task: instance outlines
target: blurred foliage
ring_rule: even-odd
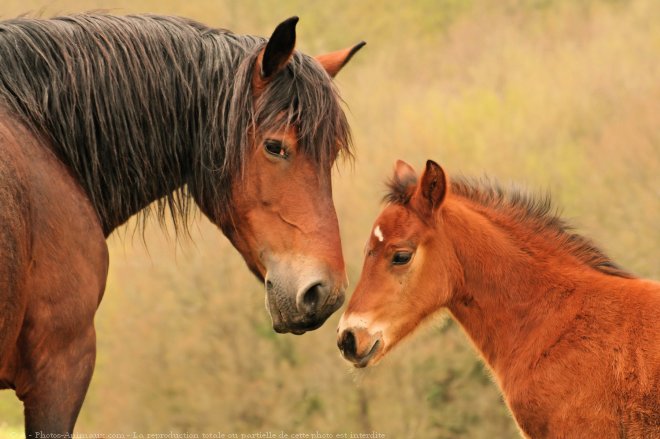
[[[384,191],[383,182],[398,157],[420,167],[428,157],[439,161],[450,174],[490,175],[504,182],[515,181],[534,190],[549,190],[565,216],[623,266],[643,277],[660,278],[660,25],[660,3],[656,0],[425,0],[412,2],[335,0],[323,2],[284,0],[277,2],[239,1],[55,0],[44,6],[35,1],[4,0],[1,14],[5,18],[27,12],[43,16],[102,8],[115,13],[150,12],[183,15],[239,32],[268,35],[281,19],[299,14],[299,49],[312,54],[344,47],[364,39],[369,44],[337,78],[354,130],[357,158],[353,165],[339,163],[334,190],[351,284],[358,280],[363,246]],[[200,218],[193,228],[191,239],[172,237],[155,226],[148,227],[144,244],[127,229],[110,238],[111,266],[106,295],[97,316],[98,364],[78,425],[79,432],[142,431],[146,432],[277,431],[335,432],[376,430],[394,438],[517,438],[517,431],[491,378],[458,326],[445,316],[427,326],[375,368],[356,372],[342,361],[335,346],[336,314],[321,329],[300,337],[273,334],[263,303],[263,289],[248,272],[238,254],[212,225]],[[20,407],[9,391],[0,393],[0,437],[21,424]]]

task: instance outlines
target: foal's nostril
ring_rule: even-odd
[[[322,283],[318,283],[313,285],[306,291],[304,293],[300,302],[301,312],[308,316],[312,316],[316,314],[319,306],[323,299],[324,290]]]
[[[341,336],[339,344],[339,348],[345,357],[349,359],[356,357],[356,352],[357,348],[355,335],[350,329],[344,331]]]

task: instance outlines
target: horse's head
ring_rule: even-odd
[[[343,302],[347,283],[337,218],[332,199],[331,170],[337,156],[342,151],[349,154],[350,134],[348,124],[332,81],[333,77],[364,43],[348,49],[314,58],[294,51],[296,17],[280,24],[266,44],[259,46],[245,62],[249,63],[245,77],[236,81],[249,81],[247,94],[233,102],[237,116],[249,118],[248,124],[229,118],[230,129],[241,146],[240,174],[232,178],[227,208],[213,210],[219,214],[209,216],[224,232],[242,255],[253,273],[266,284],[266,306],[270,313],[275,331],[299,334],[318,328]]]
[[[365,259],[361,277],[338,327],[338,345],[344,357],[358,367],[364,367],[379,360],[404,337],[409,334],[428,316],[446,304],[450,298],[459,265],[448,237],[439,211],[443,209],[448,183],[441,167],[429,159],[419,183],[413,168],[401,161],[397,161],[394,177],[390,184],[391,193],[387,197],[388,203],[375,222],[365,250]]]

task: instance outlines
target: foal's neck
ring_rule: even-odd
[[[580,310],[589,284],[598,283],[604,275],[582,263],[568,252],[563,251],[551,242],[552,234],[532,230],[529,226],[517,226],[515,218],[468,203],[456,202],[446,208],[443,214],[444,227],[456,232],[453,245],[464,274],[448,306],[455,318],[459,321],[496,374],[506,392],[506,377],[515,379],[516,371],[528,370],[541,360],[544,350],[557,339],[556,335]]]

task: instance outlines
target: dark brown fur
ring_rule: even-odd
[[[159,16],[115,16],[86,14],[47,20],[19,19],[0,22],[0,388],[13,388],[25,407],[26,435],[31,438],[49,434],[70,437],[94,369],[95,349],[94,315],[103,295],[108,267],[107,235],[140,211],[144,220],[154,201],[156,214],[162,223],[169,208],[177,230],[185,226],[193,202],[227,235],[256,276],[266,281],[266,295],[275,331],[300,334],[319,327],[343,302],[346,277],[330,179],[332,165],[340,151],[350,154],[350,133],[337,93],[323,63],[294,50],[296,17],[280,23],[270,40],[213,29],[187,19]],[[340,53],[325,57],[332,67],[346,62]],[[267,149],[273,142],[287,151],[281,156]],[[268,75],[259,74],[262,61],[270,66]]]
[[[320,65],[307,55],[295,52],[287,65],[285,74],[277,75],[255,104],[252,91],[253,64],[267,40],[260,37],[238,35],[183,18],[145,15],[120,17],[111,15],[85,14],[47,20],[19,19],[0,22],[0,103],[48,139],[58,156],[76,175],[99,215],[106,235],[137,212],[149,213],[148,205],[155,199],[156,214],[162,220],[168,207],[176,226],[187,221],[191,196],[211,204],[214,209],[228,204],[230,178],[240,174],[250,148],[248,133],[256,126],[262,131],[280,129],[288,124],[297,125],[301,150],[321,167],[333,162],[340,151],[350,153],[350,131],[335,89]]]

